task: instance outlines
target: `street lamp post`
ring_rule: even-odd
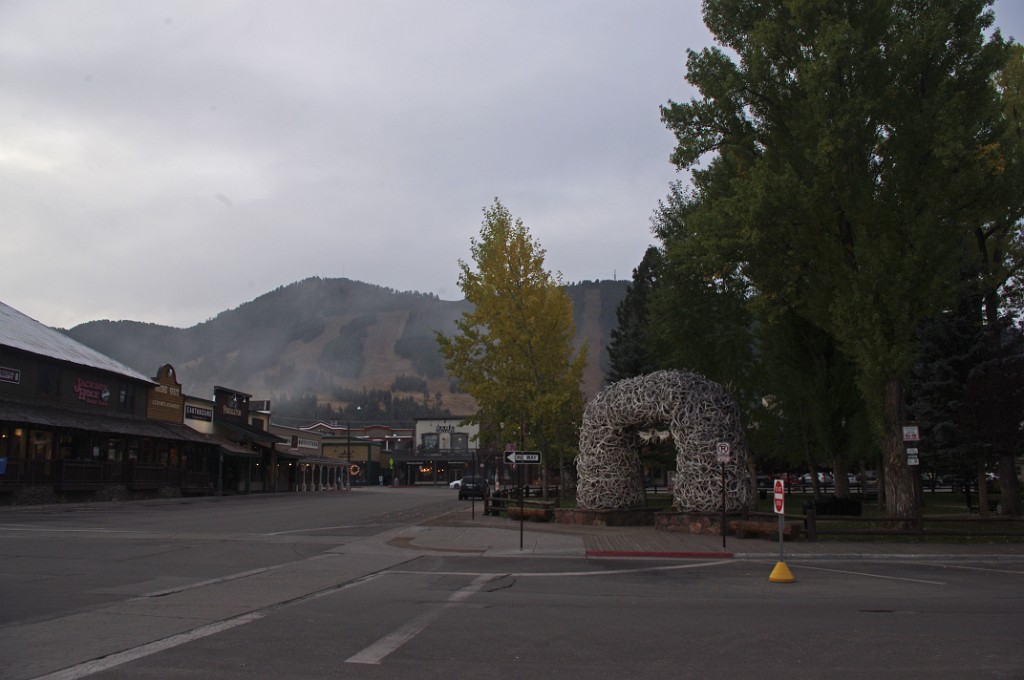
[[[351,422],[350,410],[347,420],[347,426],[346,430],[347,440],[347,459],[346,478],[348,481],[348,490],[351,490],[352,451],[351,446],[352,433],[351,432]],[[357,413],[361,411],[361,406],[356,406]],[[368,458],[367,463],[370,462]]]

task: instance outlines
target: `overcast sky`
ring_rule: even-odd
[[[668,159],[675,141],[660,121],[660,105],[694,96],[685,82],[685,50],[711,44],[696,0],[260,0],[254,1],[0,0],[0,300],[48,325],[66,327],[97,319],[127,319],[188,327],[276,288],[311,276],[341,277],[458,300],[458,259],[469,260],[470,239],[478,235],[484,209],[498,196],[547,251],[546,267],[568,282],[629,277],[652,239],[649,218],[678,175]],[[996,20],[1006,36],[1024,37],[1024,1],[997,1]]]

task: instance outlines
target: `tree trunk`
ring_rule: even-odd
[[[835,451],[833,458],[833,479],[835,495],[840,498],[849,498],[851,495],[848,474],[849,467],[846,458],[845,452],[841,451]]]
[[[999,459],[999,482],[1001,493],[1001,499],[1002,513],[1014,517],[1020,516],[1021,512],[1020,486],[1018,482],[1014,455],[1003,453]]]
[[[989,513],[988,508],[988,496],[986,472],[983,461],[978,460],[976,468],[976,473],[978,488],[978,501],[979,515],[982,517],[988,517]]]
[[[898,379],[891,379],[885,385],[884,415],[885,419],[884,461],[886,494],[888,505],[888,514],[893,517],[910,520],[914,518],[918,510],[916,506],[914,489],[911,476],[906,463],[906,455],[902,432],[905,411],[904,400],[904,386]]]

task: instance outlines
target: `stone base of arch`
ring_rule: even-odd
[[[657,514],[655,521],[655,529],[698,535],[709,535],[720,536],[722,532],[722,513],[678,512],[663,512]],[[728,527],[728,522],[736,517],[730,518],[727,514],[726,521]]]
[[[639,508],[629,509],[598,509],[594,510],[575,508],[562,508],[555,511],[555,519],[556,523],[584,526],[650,526],[656,524],[655,517],[656,509]]]

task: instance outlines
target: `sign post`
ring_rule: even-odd
[[[726,546],[727,523],[726,514],[726,507],[727,503],[726,494],[726,478],[725,467],[730,459],[730,444],[727,442],[718,442],[716,449],[717,460],[720,464],[721,472],[722,504],[721,533],[722,537],[722,544],[723,550]]]
[[[922,511],[922,487],[919,455],[920,435],[920,427],[915,423],[908,423],[902,427],[906,458],[906,462],[911,474],[914,490],[916,510],[919,516]]]
[[[509,450],[504,453],[504,459],[506,464],[517,465],[535,465],[540,463],[541,455],[538,451],[524,452]],[[519,468],[519,474],[518,478],[519,486],[520,504],[520,549],[522,552],[524,542],[525,500],[525,491],[522,480],[523,468]]]
[[[782,479],[776,479],[774,482],[774,511],[778,515],[779,527],[779,560],[769,577],[769,581],[781,583],[790,583],[796,581],[784,560],[784,527],[785,485]]]

